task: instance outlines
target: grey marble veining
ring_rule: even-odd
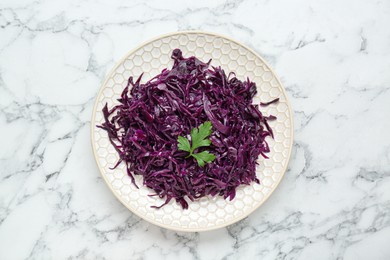
[[[390,114],[390,1],[256,1],[252,0],[228,1],[21,1],[2,0],[0,7],[0,259],[321,259],[390,259]],[[258,51],[273,67],[285,86],[294,110],[295,138],[292,157],[284,180],[266,203],[243,221],[223,229],[202,233],[179,233],[162,229],[145,222],[131,213],[115,199],[101,178],[93,158],[90,142],[90,120],[93,103],[101,82],[112,67],[126,52],[144,41],[163,33],[192,29],[210,31],[230,36]]]

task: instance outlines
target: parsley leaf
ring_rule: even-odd
[[[191,148],[189,141],[189,140],[184,137],[180,136],[178,138],[179,145],[178,143],[178,149],[180,150],[187,151],[189,152]]]
[[[207,151],[204,151],[199,153],[193,154],[192,155],[197,161],[199,166],[203,167],[205,163],[209,163],[211,162],[216,158],[214,154],[212,154]]]
[[[198,148],[204,146],[209,146],[211,142],[207,139],[205,140],[205,138],[209,136],[211,134],[212,130],[212,126],[210,121],[206,121],[206,122],[202,124],[197,128],[192,129],[191,134],[192,148],[191,146],[192,150],[193,151]],[[209,141],[208,143],[203,141]]]
[[[209,139],[205,139],[212,133],[212,125],[210,121],[206,121],[206,122],[202,124],[197,128],[191,129],[191,146],[188,139],[182,136],[178,136],[178,149],[180,150],[189,152],[188,157],[193,156],[197,161],[199,166],[203,167],[206,163],[210,163],[216,158],[214,154],[209,153],[208,151],[204,151],[199,153],[194,153],[195,150],[200,147],[205,147],[210,146],[211,142]]]

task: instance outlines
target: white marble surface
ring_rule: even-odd
[[[25,1],[1,0],[0,8],[0,259],[255,259],[390,259],[390,2],[357,0],[335,1],[250,1],[116,1]],[[207,233],[177,233],[156,227],[134,216],[114,198],[100,176],[92,155],[90,140],[90,120],[93,102],[102,81],[112,67],[127,51],[146,40],[163,33],[190,29],[205,30],[227,35],[252,47],[268,60],[280,77],[288,92],[295,114],[295,143],[289,169],[278,189],[261,208],[244,220],[232,226]]]

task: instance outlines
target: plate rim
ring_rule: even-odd
[[[256,51],[244,44],[233,39],[232,38],[222,34],[212,32],[197,30],[187,30],[183,31],[179,31],[161,34],[139,44],[123,55],[123,57],[117,61],[113,67],[105,76],[105,78],[100,87],[95,99],[91,117],[90,139],[92,147],[94,158],[100,173],[111,192],[121,204],[134,214],[147,222],[166,229],[181,232],[201,232],[215,230],[237,223],[250,215],[264,204],[280,185],[289,166],[294,142],[294,113],[285,89],[278,76],[273,69]],[[94,136],[96,114],[99,98],[103,91],[104,87],[107,83],[109,79],[109,75],[113,74],[116,70],[130,55],[146,45],[160,39],[176,35],[181,35],[184,34],[200,34],[224,38],[232,42],[241,46],[246,49],[262,61],[270,70],[276,79],[281,88],[282,93],[285,95],[287,105],[289,109],[291,129],[290,132],[291,140],[291,144],[288,151],[287,162],[280,175],[282,175],[272,192],[268,193],[260,204],[252,208],[244,215],[226,222],[222,224],[211,227],[196,228],[192,229],[177,227],[160,223],[156,221],[145,218],[143,215],[131,209],[112,188],[105,175],[97,157],[97,151]]]

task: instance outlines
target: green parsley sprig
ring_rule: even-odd
[[[207,137],[211,134],[212,130],[212,125],[210,121],[206,121],[197,128],[193,128],[191,131],[191,145],[189,140],[182,136],[178,136],[178,149],[180,150],[189,152],[189,154],[186,158],[193,156],[197,161],[198,165],[202,167],[207,163],[211,162],[216,158],[214,154],[210,153],[207,151],[203,151],[199,153],[194,153],[195,150],[200,147],[206,147],[210,146],[211,142]]]

